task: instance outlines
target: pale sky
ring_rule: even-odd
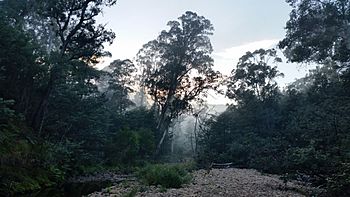
[[[270,48],[275,46],[285,35],[285,24],[289,18],[290,6],[283,0],[119,0],[114,7],[105,9],[103,16],[99,17],[98,22],[105,24],[107,28],[112,29],[116,34],[116,38],[114,42],[111,46],[106,46],[106,49],[112,53],[112,58],[107,58],[99,67],[103,67],[109,64],[112,60],[119,59],[133,59],[138,51],[144,44],[151,40],[155,39],[162,30],[167,29],[166,25],[168,21],[176,19],[187,11],[192,11],[210,20],[213,25],[215,30],[211,40],[214,50],[212,56],[214,59],[215,69],[223,73],[228,75],[235,66],[239,58],[246,52],[261,48]],[[279,70],[285,74],[285,78],[278,79],[279,86],[283,86],[297,78],[303,77],[309,68],[303,67],[293,64],[282,63],[278,66]],[[215,104],[224,104],[228,101],[221,96],[213,95],[208,97],[208,103]]]

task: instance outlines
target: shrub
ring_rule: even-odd
[[[327,191],[328,191],[330,195],[337,196],[350,196],[350,163],[342,163],[337,172],[336,172],[327,179]]]
[[[148,185],[161,185],[162,187],[169,188],[178,188],[182,186],[183,184],[188,183],[191,179],[191,177],[188,170],[185,165],[167,164],[156,164],[154,165],[148,165],[138,171],[138,177]]]

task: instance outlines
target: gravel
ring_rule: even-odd
[[[93,197],[108,196],[128,196],[126,195],[142,197],[181,197],[185,196],[192,197],[217,197],[225,196],[229,197],[233,196],[252,197],[270,197],[274,196],[276,197],[281,196],[296,197],[309,196],[311,192],[315,192],[313,188],[305,186],[297,182],[288,182],[286,185],[279,177],[279,176],[267,174],[263,174],[251,169],[242,169],[231,168],[227,169],[213,169],[209,171],[203,170],[199,170],[192,173],[193,177],[193,181],[189,184],[185,185],[181,188],[177,189],[168,189],[164,192],[162,188],[153,186],[149,187],[143,186],[136,181],[124,183],[104,189],[102,191],[93,193],[87,196]]]

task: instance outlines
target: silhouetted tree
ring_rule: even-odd
[[[336,68],[349,68],[350,56],[350,2],[347,0],[286,0],[293,8],[290,14],[290,18],[286,25],[286,37],[279,43],[279,47],[284,50],[284,52],[288,59],[293,62],[307,62],[324,63],[325,60],[332,60],[338,64],[335,64]]]
[[[49,77],[47,85],[40,100],[40,102],[33,116],[32,125],[34,129],[38,129],[42,123],[49,101],[50,96],[57,83],[61,83],[69,72],[70,62],[75,61],[81,61],[87,64],[94,64],[98,62],[98,58],[110,54],[103,50],[103,44],[107,42],[112,42],[115,33],[107,31],[103,25],[96,25],[96,18],[102,11],[102,6],[111,6],[115,4],[116,0],[86,0],[82,1],[60,0],[55,0],[53,1],[38,1],[39,13],[43,20],[48,21],[52,28],[58,38],[58,47],[53,49],[55,50],[50,53]]]
[[[212,70],[213,63],[213,59],[209,56],[212,51],[212,47],[208,36],[212,34],[213,27],[209,20],[192,12],[187,12],[179,18],[179,21],[170,21],[168,24],[170,28],[161,32],[157,39],[145,44],[138,54],[138,59],[144,64],[143,66],[148,67],[147,72],[148,77],[145,82],[149,93],[152,97],[155,103],[159,108],[159,120],[157,128],[162,134],[157,147],[157,153],[159,153],[160,149],[167,134],[168,128],[172,120],[182,113],[191,108],[191,102],[196,100],[199,101],[203,98],[199,95],[204,95],[208,89],[214,88],[220,76],[219,73]]]
[[[263,101],[272,97],[275,96],[278,91],[278,87],[275,78],[284,75],[278,71],[276,65],[272,66],[270,65],[282,61],[276,54],[276,50],[272,49],[266,50],[260,49],[253,52],[248,52],[240,58],[236,69],[232,70],[231,76],[228,78],[227,83],[228,87],[227,96],[232,99],[235,99],[236,101],[245,103],[246,102],[254,97],[259,100]]]

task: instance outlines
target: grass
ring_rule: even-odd
[[[184,184],[189,183],[192,179],[190,174],[189,173],[190,169],[187,166],[179,164],[156,164],[152,165],[148,165],[141,169],[137,172],[137,175],[145,184],[150,185],[160,186],[166,188],[179,188]]]

